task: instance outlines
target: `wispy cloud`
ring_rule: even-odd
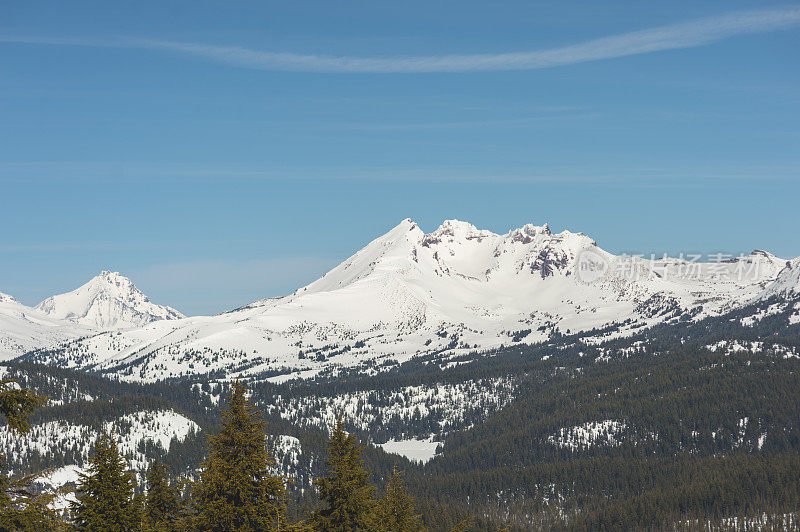
[[[301,54],[257,50],[244,47],[158,40],[124,38],[100,41],[26,37],[0,36],[0,42],[40,44],[141,48],[159,50],[191,55],[242,68],[277,71],[325,72],[336,73],[409,73],[498,71],[539,69],[669,50],[702,46],[735,36],[787,29],[800,25],[800,6],[761,10],[741,11],[596,39],[567,46],[529,51],[493,54],[409,56],[405,57],[365,57]]]

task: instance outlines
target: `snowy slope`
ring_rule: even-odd
[[[106,329],[135,327],[159,320],[179,319],[184,317],[181,313],[169,307],[153,304],[129,279],[116,272],[104,271],[74,291],[50,297],[35,306],[38,310],[54,318],[73,321],[77,323]]]
[[[36,309],[25,306],[9,295],[0,292],[0,361],[16,357],[30,350],[45,347],[51,347],[72,338],[88,334],[88,328],[66,321],[55,319]]]
[[[773,281],[770,281],[765,288],[765,296],[793,296],[800,295],[800,257],[793,260],[785,261],[785,265],[780,271]]]
[[[56,495],[48,505],[49,508],[61,512],[69,509],[72,504],[77,501],[74,490],[80,483],[80,475],[88,472],[84,469],[74,464],[57,468],[50,470],[33,480],[32,484],[36,491]]]
[[[29,432],[23,435],[11,431],[6,427],[0,428],[0,453],[4,454],[12,468],[28,463],[34,458],[65,461],[69,464],[46,472],[31,482],[36,491],[58,494],[49,506],[57,510],[65,510],[75,498],[72,490],[79,482],[80,474],[86,472],[91,450],[101,431],[115,436],[121,453],[125,458],[127,467],[136,472],[141,482],[145,474],[150,461],[143,451],[143,444],[153,444],[167,452],[173,441],[183,441],[190,435],[201,430],[195,422],[172,410],[142,410],[105,422],[99,427],[71,424],[64,421],[51,421],[34,425]]]
[[[50,353],[29,357],[36,361],[113,373],[126,380],[151,380],[217,372],[233,375],[263,373],[274,381],[310,377],[337,367],[359,367],[367,372],[379,364],[402,362],[418,354],[443,353],[457,354],[519,342],[537,342],[558,333],[581,332],[613,325],[620,335],[665,321],[718,315],[776,294],[793,294],[800,275],[799,260],[787,262],[761,250],[744,257],[708,263],[668,258],[653,260],[615,256],[602,250],[588,235],[566,231],[554,235],[547,226],[527,225],[504,234],[495,234],[456,220],[446,221],[435,231],[426,235],[412,220],[405,220],[316,281],[283,298],[265,299],[224,315],[152,322],[140,328],[99,334]]]
[[[88,459],[92,446],[100,434],[98,427],[71,424],[64,421],[49,421],[32,426],[30,431],[21,435],[5,427],[0,428],[0,454],[4,454],[10,464],[23,463],[35,455],[44,456],[72,456],[83,466]],[[102,424],[102,432],[117,435],[121,453],[125,456],[129,467],[139,472],[146,471],[148,462],[140,447],[143,442],[151,442],[167,451],[173,440],[182,441],[190,434],[199,430],[198,425],[184,416],[171,410],[161,410],[155,411],[141,410]]]

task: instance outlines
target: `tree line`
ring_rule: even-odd
[[[401,471],[394,469],[382,494],[378,494],[362,458],[363,446],[355,436],[346,432],[339,418],[327,442],[326,474],[314,480],[319,501],[312,513],[292,522],[288,517],[287,479],[274,472],[275,459],[267,452],[266,423],[249,396],[246,386],[237,382],[233,386],[222,414],[222,426],[208,441],[208,456],[201,466],[196,479],[176,477],[160,460],[153,461],[147,472],[145,490],[139,490],[133,472],[128,470],[114,437],[104,433],[95,442],[86,472],[82,473],[75,492],[75,499],[66,513],[60,514],[47,507],[54,497],[28,493],[20,484],[0,474],[0,531],[77,530],[91,532],[254,531],[340,532],[351,531],[380,531],[417,532],[425,528],[414,498],[408,493]],[[44,404],[44,398],[5,379],[0,382],[0,409],[11,429],[23,433],[29,429],[28,418],[34,409]],[[455,530],[464,530],[470,525],[468,520],[456,525]]]
[[[444,368],[433,358],[422,357],[371,377],[356,374],[285,384],[254,382],[247,393],[257,405],[278,405],[275,397],[298,398],[372,390],[381,401],[403,386],[460,382],[511,376],[517,385],[512,403],[484,419],[470,420],[473,427],[445,434],[443,453],[423,466],[406,462],[402,477],[424,527],[434,530],[452,530],[472,513],[471,530],[524,529],[661,529],[681,523],[759,516],[797,515],[800,508],[800,359],[777,351],[710,351],[705,347],[723,339],[749,346],[752,340],[800,352],[800,324],[786,325],[786,315],[769,315],[755,328],[740,325],[754,308],[734,314],[654,327],[629,338],[610,338],[599,345],[588,345],[571,335],[534,345],[514,344],[490,353],[463,355],[456,366]],[[194,419],[204,431],[181,442],[174,441],[168,452],[146,454],[151,461],[160,456],[167,484],[176,488],[182,526],[198,526],[197,490],[210,455],[205,444],[207,433],[222,433],[216,407],[205,393],[209,385],[180,381],[149,384],[112,383],[98,376],[17,363],[10,365],[16,379],[24,369],[29,377],[24,384],[65,399],[63,405],[37,409],[30,422],[52,419],[80,420],[95,426],[122,412],[169,407]],[[280,410],[266,414],[266,433],[296,436],[302,442],[303,454],[295,483],[284,482],[283,526],[320,527],[312,518],[327,504],[317,496],[321,488],[309,489],[310,479],[330,476],[323,458],[329,433],[281,419]],[[618,420],[627,426],[617,443],[574,448],[557,445],[548,438],[559,430],[601,420]],[[394,464],[403,461],[367,445],[361,456],[372,474],[373,500],[378,507]],[[410,424],[361,428],[351,423],[344,428],[365,440],[385,431],[407,430]],[[36,464],[13,463],[16,474],[37,471],[48,465],[70,463],[49,452]],[[68,403],[68,394],[90,391],[95,400]],[[136,508],[147,507],[140,493]]]

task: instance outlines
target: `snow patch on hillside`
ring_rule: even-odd
[[[404,440],[390,440],[383,444],[378,444],[382,449],[388,453],[400,455],[412,461],[424,464],[434,458],[438,445],[441,443],[432,439],[434,438],[422,439],[413,438]]]
[[[276,397],[265,409],[268,413],[277,412],[282,418],[297,426],[322,428],[329,431],[334,427],[338,416],[341,415],[346,425],[357,429],[366,434],[377,434],[382,427],[393,426],[396,435],[407,439],[423,437],[428,438],[431,434],[431,426],[436,426],[436,435],[460,429],[482,419],[506,405],[512,400],[516,385],[512,378],[482,379],[469,382],[413,386],[392,390],[374,390],[340,394],[335,396]]]
[[[80,479],[80,475],[86,473],[85,469],[76,465],[67,465],[47,471],[42,475],[33,480],[32,487],[44,493],[48,493],[56,495],[48,505],[51,509],[61,512],[69,509],[71,504],[78,501],[73,490],[78,486]]]
[[[587,422],[581,425],[561,429],[553,435],[548,436],[547,441],[550,443],[562,448],[577,449],[587,449],[595,445],[605,445],[616,446],[620,444],[622,439],[621,436],[628,426],[624,421],[608,420]]]
[[[287,435],[279,435],[277,436],[268,436],[268,444],[271,449],[272,455],[276,462],[274,472],[291,478],[299,466],[302,453],[302,447],[298,438]]]
[[[83,466],[87,463],[92,446],[100,434],[100,430],[86,425],[76,425],[61,421],[51,421],[33,425],[28,433],[21,435],[5,427],[0,428],[0,452],[10,464],[21,464],[30,460],[34,455],[43,456],[60,456],[65,460],[73,461],[79,466]],[[139,472],[146,471],[148,464],[146,457],[139,449],[140,443],[151,442],[168,452],[172,440],[183,441],[189,434],[199,430],[198,425],[182,415],[170,410],[165,411],[142,411],[122,416],[112,421],[104,422],[101,430],[116,435],[121,453],[125,455],[128,467]]]
[[[107,432],[119,435],[119,444],[120,452],[128,458],[129,467],[138,471],[145,471],[148,466],[148,462],[142,453],[137,450],[142,442],[150,442],[168,452],[173,440],[182,441],[190,434],[198,431],[199,427],[195,422],[175,412],[171,411],[141,411],[119,417],[115,421],[106,423],[103,429]]]
[[[774,355],[784,358],[800,358],[800,353],[795,346],[787,346],[776,343],[771,344],[761,341],[722,340],[721,340],[721,341],[705,346],[709,351],[723,353],[748,353]]]

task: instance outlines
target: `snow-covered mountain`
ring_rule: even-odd
[[[38,310],[24,305],[9,295],[0,292],[0,361],[16,357],[28,351],[45,347],[50,347],[65,341],[89,333],[87,328],[73,323],[55,319]]]
[[[126,278],[115,272],[104,271],[73,292],[50,297],[33,308],[24,305],[11,296],[0,292],[0,361],[16,357],[32,350],[47,349],[75,338],[93,335],[106,330],[140,326],[156,320],[184,318],[182,314],[171,308],[154,304]]]
[[[169,307],[154,304],[127,278],[117,272],[103,271],[101,273],[74,291],[50,297],[38,304],[35,308],[51,317],[103,329],[115,329],[141,326],[154,321],[179,319],[184,317],[180,312]]]
[[[113,373],[128,380],[150,380],[220,372],[230,375],[263,373],[275,380],[312,376],[335,367],[359,367],[368,372],[380,365],[399,363],[421,354],[460,354],[514,343],[544,340],[555,334],[573,333],[614,326],[613,334],[624,335],[658,323],[718,315],[773,296],[783,297],[789,306],[796,304],[800,277],[800,260],[786,261],[761,250],[740,258],[721,257],[715,263],[669,258],[651,260],[637,257],[619,257],[603,251],[588,235],[566,231],[554,235],[547,226],[527,225],[504,234],[495,234],[456,220],[445,221],[436,231],[426,234],[412,220],[405,220],[316,281],[283,298],[268,298],[218,316],[154,322],[139,328],[101,334],[64,346],[55,352],[32,354],[29,358],[41,362]]]
[[[793,260],[786,261],[785,266],[779,273],[774,280],[769,282],[765,288],[765,295],[770,296],[790,296],[793,294],[800,294],[800,257]]]

